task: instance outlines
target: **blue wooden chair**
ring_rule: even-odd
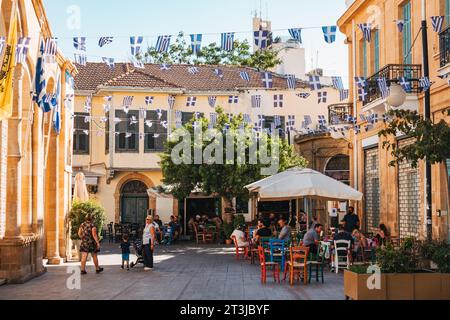
[[[270,261],[273,262],[281,263],[281,271],[284,272],[286,257],[285,250],[286,244],[284,240],[274,239],[270,239],[269,245],[270,251]]]

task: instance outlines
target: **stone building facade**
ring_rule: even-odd
[[[41,0],[3,0],[1,3],[0,36],[7,35],[14,7],[18,13],[18,37],[31,37],[30,47],[24,63],[19,63],[15,66],[13,85],[14,90],[12,115],[8,118],[0,121],[0,278],[12,283],[23,282],[45,271],[43,259],[49,264],[59,264],[66,255],[66,218],[71,202],[71,168],[72,124],[70,112],[61,107],[61,130],[58,135],[53,129],[52,120],[53,112],[44,113],[32,100],[33,83],[36,73],[36,65],[40,41],[44,38],[51,38],[52,35]],[[76,73],[75,67],[58,52],[54,63],[49,63],[46,67],[47,94],[57,94],[58,80],[61,91],[57,103],[62,106],[65,92],[66,71],[69,76]]]

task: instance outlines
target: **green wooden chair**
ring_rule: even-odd
[[[329,246],[322,242],[319,247],[318,250],[317,254],[310,254],[309,267],[309,283],[311,283],[311,280],[313,276],[313,271],[314,273],[316,278],[316,282],[319,282],[319,277],[321,278],[321,282],[324,283],[324,268],[326,261],[326,256],[329,249]]]

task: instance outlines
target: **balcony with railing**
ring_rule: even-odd
[[[345,125],[350,124],[348,117],[347,118],[348,115],[353,116],[353,104],[351,103],[340,103],[338,104],[333,104],[328,106],[328,110],[329,124],[334,126],[339,125]]]
[[[449,26],[439,34],[440,55],[439,60],[440,58],[440,66],[441,70],[439,70],[439,72],[441,76],[445,76],[450,74],[450,26]]]

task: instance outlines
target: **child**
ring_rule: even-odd
[[[124,234],[120,245],[122,252],[122,263],[121,268],[124,269],[124,263],[126,262],[128,271],[130,270],[129,265],[130,246],[129,240],[129,236],[126,234]]]

